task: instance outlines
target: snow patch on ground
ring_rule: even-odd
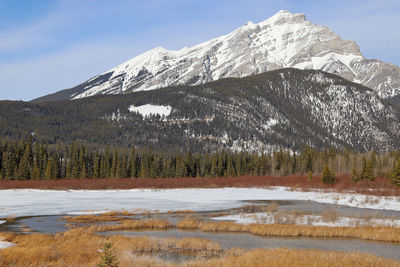
[[[226,220],[230,221],[234,221],[241,224],[250,224],[254,223],[271,224],[278,223],[295,224],[310,225],[319,226],[342,227],[367,226],[381,226],[400,227],[400,220],[396,219],[367,219],[361,218],[343,217],[339,217],[333,221],[325,219],[323,216],[317,215],[307,215],[297,216],[288,214],[284,216],[279,216],[274,213],[254,213],[252,214],[242,214],[228,215],[214,218],[214,220],[224,221]]]
[[[92,211],[120,210],[124,209],[130,211],[138,209],[157,210],[164,212],[171,210],[185,210],[202,211],[219,210],[240,207],[244,200],[309,200],[324,203],[331,203],[363,208],[394,210],[400,210],[400,197],[378,197],[347,193],[328,193],[321,191],[303,192],[284,187],[271,187],[269,188],[226,188],[204,189],[165,189],[161,190],[147,189],[117,190],[42,190],[26,189],[0,190],[0,201],[2,208],[0,212],[0,218],[25,216],[52,215]]]
[[[0,249],[3,249],[11,247],[16,246],[16,244],[11,242],[2,241],[2,239],[0,236]]]
[[[262,125],[264,129],[268,130],[269,129],[277,124],[278,124],[278,120],[276,119],[270,118],[268,122],[266,124]]]
[[[145,104],[145,105],[134,107],[136,106],[132,105],[128,108],[130,112],[136,112],[140,114],[144,117],[152,115],[168,116],[170,114],[172,109],[171,106],[154,105],[150,104]]]
[[[4,220],[0,220],[0,224],[3,224],[7,222]]]

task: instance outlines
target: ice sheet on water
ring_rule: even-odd
[[[269,189],[257,188],[241,188],[189,189],[171,189],[159,190],[145,189],[123,190],[70,190],[66,191],[54,190],[34,190],[30,189],[14,190],[0,190],[0,202],[2,206],[0,213],[0,218],[5,218],[11,216],[24,216],[49,215],[79,213],[91,211],[126,210],[131,211],[139,209],[156,210],[163,212],[171,210],[182,210],[207,211],[227,209],[241,206],[243,200],[311,200],[323,203],[333,203],[355,207],[377,209],[400,210],[400,202],[398,197],[374,197],[357,194],[343,193],[328,193],[320,191],[305,192],[290,190],[284,187],[274,187]]]

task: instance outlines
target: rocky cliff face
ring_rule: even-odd
[[[304,14],[293,14],[286,11],[280,11],[272,17],[258,24],[250,22],[228,34],[189,48],[186,47],[177,51],[172,51],[159,47],[149,51],[126,62],[71,89],[38,99],[38,101],[67,99],[75,99],[102,94],[123,94],[136,91],[156,89],[172,85],[198,85],[228,77],[244,77],[272,70],[289,67],[301,69],[312,69],[321,70],[338,75],[348,80],[364,85],[373,89],[382,97],[387,98],[400,94],[400,68],[395,65],[376,60],[367,59],[361,54],[358,46],[355,42],[342,39],[326,27],[317,25],[307,21]]]

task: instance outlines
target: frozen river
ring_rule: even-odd
[[[374,197],[354,194],[311,192],[291,191],[283,187],[276,187],[268,189],[252,188],[228,188],[206,189],[171,189],[155,190],[145,189],[123,190],[32,190],[28,189],[14,190],[0,190],[0,218],[28,216],[91,213],[113,210],[134,210],[138,209],[157,210],[164,212],[172,210],[183,210],[204,211],[230,209],[241,206],[243,200],[311,200],[317,202],[343,205],[360,208],[367,208],[383,210],[400,210],[400,203],[397,197]]]

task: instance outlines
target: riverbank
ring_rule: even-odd
[[[307,175],[300,175],[280,176],[253,176],[206,178],[122,178],[96,179],[71,179],[49,180],[0,180],[0,189],[31,189],[54,190],[105,190],[118,189],[122,190],[135,189],[170,189],[193,188],[219,188],[232,187],[237,188],[258,187],[281,186],[294,188],[304,191],[319,189],[328,190],[333,190],[336,192],[344,192],[350,191],[361,194],[383,196],[400,196],[400,187],[395,187],[386,177],[379,177],[372,181],[360,181],[356,184],[352,182],[350,174],[338,174],[335,185],[327,185],[323,183],[320,176],[313,176],[312,181]]]

